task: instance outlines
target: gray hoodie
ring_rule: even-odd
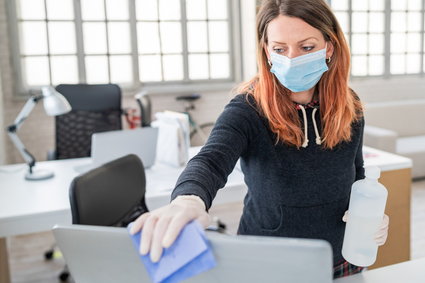
[[[186,168],[179,178],[172,195],[172,200],[179,195],[193,194],[202,198],[208,210],[219,188],[223,188],[238,159],[241,158],[241,166],[248,189],[244,202],[244,207],[238,230],[238,234],[325,239],[332,245],[335,265],[343,260],[341,253],[345,224],[341,219],[348,207],[351,186],[354,181],[364,178],[362,147],[362,139],[364,123],[363,119],[352,124],[352,138],[350,142],[341,142],[333,150],[323,149],[316,135],[321,131],[319,107],[303,107],[297,106],[302,128],[308,138],[309,142],[299,149],[281,143],[275,144],[276,136],[270,129],[267,120],[260,113],[253,98],[248,95],[238,95],[227,105],[217,121],[208,141],[198,154],[190,160]]]

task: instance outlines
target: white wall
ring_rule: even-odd
[[[5,163],[6,162],[5,149],[5,133],[4,128],[5,130],[4,116],[3,89],[2,78],[3,80],[2,71],[2,66],[0,63],[0,165]],[[5,14],[3,11],[4,3],[3,5],[3,0],[0,0],[0,27],[4,25],[5,19]],[[0,54],[4,53],[3,52],[2,46],[0,46]],[[0,41],[3,41],[3,39],[0,32]]]
[[[257,73],[256,58],[256,0],[242,0],[241,3],[241,9],[242,35],[242,44],[241,44],[243,55],[242,54],[243,76],[243,80],[248,80],[254,76]]]
[[[0,165],[4,164],[5,162],[5,146],[4,142],[5,138],[5,135],[3,130],[5,127],[3,120],[3,95],[1,75],[1,67],[0,69]]]
[[[413,99],[425,99],[425,78],[421,76],[414,77],[395,77],[391,79],[353,79],[350,84],[350,85],[358,94],[364,103],[368,103],[382,101]]]

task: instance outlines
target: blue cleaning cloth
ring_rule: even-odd
[[[195,220],[185,226],[171,247],[164,249],[160,262],[154,263],[150,260],[149,254],[145,255],[139,255],[146,268],[151,278],[154,283],[170,283],[179,282],[212,268],[216,266],[216,262],[203,229]],[[141,236],[141,232],[130,236],[137,251],[139,254],[139,248]],[[127,229],[131,228],[132,223],[130,223]]]

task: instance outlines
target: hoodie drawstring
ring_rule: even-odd
[[[301,110],[303,115],[304,125],[304,141],[302,145],[303,148],[306,148],[308,145],[309,140],[308,139],[308,128],[307,117],[306,112],[304,106],[300,105],[299,106]]]
[[[308,139],[308,129],[307,116],[306,111],[303,105],[299,105],[299,107],[301,110],[303,115],[304,125],[304,141],[302,145],[303,148],[306,148],[308,145],[309,140]],[[315,141],[317,145],[321,145],[321,138],[319,134],[315,118],[315,115],[317,111],[317,108],[314,108],[312,113],[312,117],[314,129],[316,137],[316,139]]]
[[[316,143],[317,145],[321,145],[322,141],[321,143],[321,138],[319,134],[316,122],[315,115],[317,111],[317,108],[314,108],[313,111],[312,116],[313,124],[315,132],[316,138]]]

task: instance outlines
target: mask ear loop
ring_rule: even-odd
[[[272,67],[272,64],[270,60],[267,61],[269,66]]]

